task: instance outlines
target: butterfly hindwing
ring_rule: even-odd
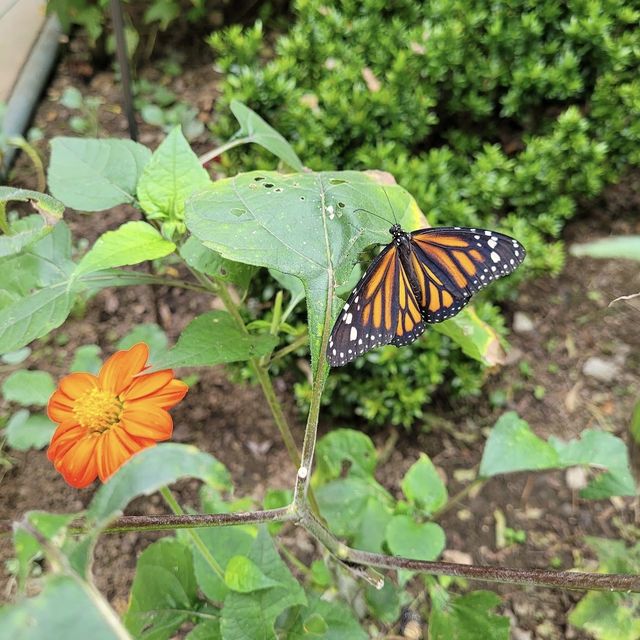
[[[389,244],[372,263],[350,296],[337,319],[331,334],[327,351],[328,362],[332,367],[344,365],[372,348],[391,343],[399,346],[413,342],[425,329],[418,303],[409,283],[409,278],[402,266],[396,246]]]

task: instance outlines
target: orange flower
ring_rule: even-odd
[[[174,379],[173,370],[164,370],[146,374],[140,374],[145,369],[149,351],[147,344],[139,343],[128,350],[117,352],[104,363],[97,377],[88,373],[74,373],[62,378],[48,405],[48,417],[58,424],[47,453],[49,459],[70,485],[77,488],[87,487],[98,477],[103,483],[127,460],[135,453],[171,437],[173,426],[172,418],[167,411],[183,398],[188,389],[187,384]]]

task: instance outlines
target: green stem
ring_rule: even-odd
[[[290,353],[295,351],[306,344],[307,344],[308,340],[308,335],[305,331],[305,333],[299,336],[290,344],[282,348],[274,353],[269,360],[269,364],[275,361],[284,357]]]
[[[202,539],[194,529],[189,529],[188,532],[194,543],[211,569],[224,581],[224,571],[220,565],[213,556],[205,544]],[[160,492],[170,509],[177,515],[185,515],[183,510],[168,487],[162,487]]]
[[[46,176],[42,160],[34,147],[21,136],[16,136],[8,138],[8,143],[23,151],[31,161],[36,171],[37,181],[37,191],[44,192],[46,187]]]
[[[0,202],[0,232],[6,235],[10,235],[10,230],[6,216],[6,202]]]
[[[230,140],[226,143],[198,157],[199,162],[204,165],[211,161],[212,159],[233,148],[240,145],[252,142],[252,137],[244,137]]]

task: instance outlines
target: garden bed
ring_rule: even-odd
[[[479,464],[485,430],[507,409],[515,409],[540,436],[576,437],[584,429],[595,426],[625,438],[640,383],[640,326],[632,309],[622,303],[608,309],[610,299],[639,290],[637,267],[630,262],[569,258],[559,278],[544,277],[521,285],[515,302],[505,307],[510,321],[518,311],[533,323],[533,331],[512,334],[509,364],[491,375],[481,397],[453,402],[439,395],[412,430],[386,428],[372,435],[380,450],[398,437],[377,477],[392,493],[399,493],[399,482],[419,451],[426,451],[446,478],[451,496],[464,485],[459,472]],[[466,496],[440,520],[448,536],[444,559],[514,567],[570,568],[593,556],[582,540],[586,535],[634,539],[635,513],[630,499],[583,502],[569,487],[565,471],[540,474],[521,474],[492,480],[476,495]],[[230,468],[238,496],[248,495],[260,502],[267,488],[291,488],[295,474],[259,388],[231,384],[223,368],[199,372],[199,382],[185,402],[174,411],[175,441],[193,444],[214,455]],[[48,340],[37,343],[27,365],[51,372],[56,379],[67,372],[72,352],[82,344],[97,344],[110,354],[115,342],[141,321],[159,323],[173,342],[194,315],[208,310],[208,298],[174,289],[141,287],[103,291],[90,301],[83,316],[70,320]],[[80,42],[73,40],[34,119],[47,140],[56,135],[73,135],[68,126],[71,111],[59,101],[69,85],[105,100],[99,111],[100,135],[125,136],[126,126],[113,73],[93,69]],[[65,485],[41,450],[9,454],[13,463],[2,479],[0,514],[14,520],[30,508],[69,513],[86,507],[94,489],[77,491]],[[578,593],[493,587],[504,597],[500,611],[513,618],[514,638],[589,638],[567,624],[567,613],[582,595]],[[640,204],[637,176],[630,176],[607,190],[598,203],[585,207],[564,232],[565,241],[582,242],[613,233],[640,233],[637,214]],[[162,534],[103,535],[96,553],[95,573],[97,585],[118,611],[125,611],[137,554]],[[184,63],[185,73],[171,79],[152,66],[140,70],[141,77],[167,84],[184,101],[198,108],[198,119],[205,124],[215,117],[216,75],[207,61],[199,64]],[[101,233],[139,215],[133,208],[122,207],[89,216],[66,212],[65,217],[76,236],[92,242]],[[304,560],[318,556],[314,544],[296,529],[286,527],[279,538]],[[510,528],[525,531],[525,541],[497,549],[495,510],[501,510]],[[583,374],[584,362],[597,355],[619,367],[608,382]],[[294,435],[300,444],[303,430],[296,408],[286,400],[292,397],[290,380],[285,376],[277,380],[277,389],[295,428]],[[126,514],[163,513],[166,509],[159,496],[132,502]],[[19,160],[11,183],[24,188],[36,188],[30,164],[22,156]],[[141,124],[141,142],[155,148],[164,135],[158,128]],[[183,504],[195,504],[197,481],[181,482],[177,491]],[[212,146],[204,132],[192,141],[195,152],[204,152]],[[0,539],[0,556],[4,562],[13,555],[10,540]],[[2,599],[13,595],[13,578],[5,570]],[[325,431],[336,426],[361,426],[344,422],[340,425],[322,424]]]

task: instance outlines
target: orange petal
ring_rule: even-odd
[[[126,391],[123,398],[128,401],[155,394],[172,381],[173,377],[173,371],[169,369],[152,373],[140,375],[134,378],[131,384]]]
[[[157,441],[169,439],[171,436],[173,425],[171,417],[167,411],[148,402],[139,401],[129,406],[125,406],[121,419],[121,423],[125,430],[131,435],[137,438],[149,438]]]
[[[60,424],[54,433],[50,442],[50,445],[47,451],[47,456],[49,460],[53,461],[64,456],[67,451],[79,440],[87,436],[87,429],[74,421],[70,421]]]
[[[69,420],[73,418],[73,405],[74,401],[61,391],[57,390],[52,395],[48,402],[47,411],[48,417],[54,422],[61,423]]]
[[[93,482],[97,476],[97,466],[95,456],[95,450],[98,443],[99,437],[89,437],[81,440],[71,447],[63,457],[55,462],[55,467],[63,476],[67,483],[76,488],[84,488]]]
[[[145,448],[155,444],[155,440],[147,438],[135,437],[130,434],[121,426],[112,430],[121,443],[132,455],[137,452]]]
[[[111,391],[117,395],[123,391],[131,384],[133,377],[140,373],[145,367],[148,356],[148,346],[144,343],[139,343],[125,351],[118,351],[107,360],[102,367],[99,373],[99,382],[101,387],[105,390]]]
[[[98,387],[98,378],[90,373],[73,373],[62,378],[60,381],[58,386],[61,391],[73,401],[92,389]]]
[[[122,443],[117,437],[114,430],[112,429],[101,437],[96,449],[95,456],[97,467],[98,475],[101,481],[105,482],[132,454]]]
[[[181,401],[190,388],[182,381],[173,379],[157,392],[152,395],[147,396],[139,400],[134,400],[131,404],[132,406],[139,402],[151,403],[156,406],[165,409],[171,408]]]

